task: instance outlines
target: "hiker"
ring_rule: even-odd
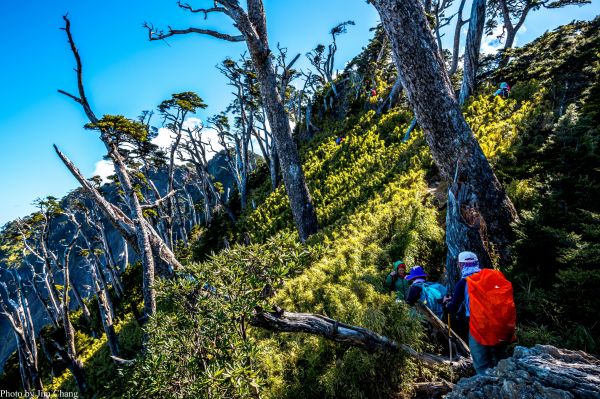
[[[414,305],[417,301],[421,301],[425,305],[439,318],[443,318],[444,309],[442,305],[442,301],[447,292],[445,287],[439,283],[426,281],[428,275],[421,266],[414,266],[405,278],[408,281],[412,281],[412,284],[409,289],[406,300],[409,305]]]
[[[409,288],[409,282],[405,280],[406,272],[406,266],[403,261],[397,260],[393,265],[393,270],[387,275],[385,280],[384,285],[392,291],[395,291],[398,299],[403,301],[407,299],[406,298]]]
[[[377,96],[377,92],[376,89],[371,89],[370,94],[371,97],[375,97]]]
[[[336,138],[335,141],[336,144],[339,145],[345,140],[345,136],[340,136]]]
[[[467,251],[459,253],[458,264],[462,277],[455,287],[453,297],[447,296],[443,300],[449,313],[456,313],[464,306],[469,325],[469,346],[473,360],[473,364],[477,374],[484,374],[487,369],[496,366],[499,360],[507,357],[506,351],[508,344],[515,340],[516,313],[513,297],[512,285],[500,271],[491,269],[480,269],[477,256],[473,253]]]
[[[494,93],[494,96],[500,96],[505,99],[509,97],[511,88],[510,87],[507,82],[503,82],[500,84],[500,88]]]

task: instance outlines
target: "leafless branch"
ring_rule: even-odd
[[[222,7],[216,6],[211,8],[205,9],[207,8],[194,9],[188,4],[190,3],[183,3],[180,1],[176,2],[180,8],[185,9],[193,13],[204,13],[204,19],[206,20],[209,13],[214,12],[218,12],[227,13],[227,9]]]
[[[157,207],[163,202],[169,198],[175,195],[179,190],[172,190],[172,191],[163,197],[158,199],[154,202],[150,204],[141,205],[142,209],[152,209]]]
[[[75,58],[76,64],[77,81],[79,97],[66,92],[62,90],[58,90],[58,92],[69,97],[82,105],[88,119],[93,123],[97,123],[98,121],[90,106],[85,93],[82,74],[82,64],[81,59],[70,29],[71,24],[67,15],[63,15],[63,19],[65,22],[65,28],[60,28],[66,32],[71,50]]]
[[[168,33],[161,30],[154,30],[153,25],[145,23],[144,26],[148,31],[150,41],[164,40],[165,39],[172,36],[193,33],[203,34],[224,40],[232,42],[241,42],[245,40],[243,35],[231,35],[208,29],[203,29],[191,27],[187,29],[174,29],[168,26]]]

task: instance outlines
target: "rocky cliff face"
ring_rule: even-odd
[[[138,257],[130,248],[128,252],[128,259],[124,259],[125,250],[124,241],[120,235],[107,220],[103,221],[106,230],[107,238],[116,264],[123,267],[128,263],[134,263]],[[90,296],[91,283],[88,268],[83,258],[77,258],[72,261],[70,268],[70,273],[73,283],[77,285],[82,295]],[[0,358],[0,373],[7,358],[16,350],[16,345],[12,331],[4,317],[0,316]],[[209,163],[209,171],[217,181],[221,183],[226,193],[235,189],[233,180],[225,168],[226,164],[223,154],[217,154]],[[39,300],[32,293],[28,297],[35,326],[38,331],[50,322]],[[51,247],[70,235],[69,227],[61,226],[60,219],[51,233],[50,238]],[[163,171],[157,171],[151,177],[160,192],[165,193],[167,186],[167,174]],[[110,202],[116,203],[118,199],[117,189],[114,184],[107,184],[102,187],[103,193]],[[201,198],[197,189],[190,185],[189,191],[195,202]],[[29,271],[22,267],[19,271],[26,280],[29,275]],[[69,194],[61,200],[63,207],[69,202],[69,197],[74,194]],[[60,275],[57,275],[57,284],[61,284]],[[6,267],[0,260],[0,268]],[[73,306],[77,303],[73,300]]]
[[[552,346],[537,345],[533,348],[517,347],[512,357],[501,361],[497,367],[489,371],[486,375],[473,377],[460,380],[446,399],[561,399],[600,399],[600,360],[580,351],[571,351],[556,348]]]

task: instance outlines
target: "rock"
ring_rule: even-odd
[[[532,348],[516,347],[513,356],[500,362],[496,368],[490,370],[484,375],[461,379],[455,386],[452,392],[445,397],[449,399],[461,399],[465,398],[486,399],[600,399],[600,360],[583,352],[566,350],[544,345],[537,345]]]

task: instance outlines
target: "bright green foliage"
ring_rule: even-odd
[[[596,292],[600,276],[598,261],[600,253],[600,231],[597,226],[600,220],[600,210],[597,199],[600,194],[600,156],[598,149],[600,134],[597,124],[572,104],[553,126],[549,126],[550,131],[535,127],[522,137],[523,142],[515,151],[515,161],[505,170],[517,179],[526,176],[523,180],[514,180],[510,187],[522,207],[521,212],[522,223],[518,227],[519,237],[515,244],[517,259],[513,272],[518,282],[517,293],[522,302],[522,316],[525,321],[547,325],[565,338],[561,345],[593,351],[600,349],[597,337],[595,320],[600,316],[600,304]]]
[[[111,392],[130,397],[200,398],[248,398],[397,397],[410,394],[410,382],[435,377],[401,354],[373,354],[310,335],[273,333],[248,326],[255,306],[323,314],[347,323],[363,326],[420,350],[434,351],[416,314],[384,289],[383,282],[393,260],[401,258],[409,265],[422,264],[434,279],[442,273],[444,251],[443,216],[433,204],[426,181],[437,173],[418,127],[407,144],[400,142],[413,113],[399,107],[379,117],[371,110],[378,100],[350,94],[353,99],[339,100],[349,112],[342,121],[328,115],[314,116],[321,132],[300,148],[305,173],[318,215],[321,231],[302,245],[297,240],[283,186],[269,194],[266,168],[259,169],[253,178],[251,198],[259,206],[247,210],[236,227],[217,219],[211,227],[199,229],[200,240],[187,255],[204,261],[190,266],[174,280],[157,282],[159,309],[147,326],[147,350],[117,378],[102,339],[93,341],[87,334],[78,334],[78,348],[82,349],[91,383],[99,397],[111,397]],[[509,100],[491,97],[495,81],[481,84],[483,94],[469,101],[464,114],[521,216],[513,249],[515,263],[506,271],[514,285],[518,311],[520,344],[551,343],[598,353],[600,305],[596,291],[600,283],[600,201],[600,101],[599,20],[561,28],[516,51],[513,62],[493,78],[513,85]],[[390,71],[371,70],[378,51],[375,41],[352,62],[377,86],[378,96],[384,95]],[[120,345],[132,348],[139,342],[139,331],[127,316],[119,326]],[[233,242],[247,232],[253,245],[235,245],[206,258],[224,237]],[[134,303],[140,301],[139,274],[124,277]],[[75,387],[67,371],[52,387]],[[341,134],[347,138],[340,146],[333,141]],[[340,92],[350,92],[340,83]]]
[[[524,101],[505,100],[499,96],[480,95],[468,104],[465,110],[465,118],[479,142],[484,153],[493,166],[500,155],[508,152],[519,136],[528,126],[528,122],[532,117],[539,102],[541,94],[537,93],[535,98]]]
[[[91,130],[97,130],[105,134],[109,135],[112,141],[116,142],[132,140],[142,142],[147,141],[148,131],[147,126],[140,122],[131,120],[121,115],[105,115],[96,123],[89,123],[85,125],[85,128]]]
[[[418,319],[382,287],[389,260],[401,256],[408,264],[423,263],[435,276],[442,268],[443,232],[438,224],[437,213],[426,198],[425,174],[432,164],[421,134],[417,131],[409,143],[400,142],[411,115],[397,110],[378,119],[372,111],[337,123],[330,123],[332,133],[318,135],[303,152],[305,173],[319,214],[322,230],[304,246],[295,242],[288,205],[282,189],[270,194],[257,209],[246,215],[243,225],[257,244],[225,250],[186,271],[193,277],[159,285],[160,310],[149,326],[149,352],[132,370],[131,381],[137,381],[129,396],[202,397],[246,397],[254,395],[256,390],[269,397],[367,397],[376,392],[383,396],[407,389],[417,370],[412,361],[400,355],[384,354],[375,355],[302,334],[283,335],[247,328],[247,321],[255,305],[269,308],[264,295],[274,290],[277,296],[267,301],[286,310],[324,314],[342,321],[366,327],[422,350],[423,333]],[[339,146],[334,143],[334,136],[342,130],[347,132],[347,140]],[[379,366],[394,363],[395,369]],[[275,233],[288,228],[290,233]]]
[[[190,112],[195,113],[197,109],[205,109],[207,106],[203,101],[196,93],[192,92],[185,92],[181,93],[173,94],[171,99],[163,101],[158,107],[159,111],[162,113],[166,113],[173,109],[179,109]]]
[[[431,161],[422,140],[401,144],[401,139],[410,117],[406,112],[395,110],[376,120],[375,112],[371,111],[344,121],[337,126],[332,127],[333,132],[325,136],[317,137],[315,143],[309,152],[305,154],[304,170],[312,197],[315,205],[320,226],[326,226],[352,213],[357,206],[374,197],[385,185],[410,168],[430,167]],[[245,221],[245,227],[255,239],[262,240],[280,229],[292,227],[290,207],[285,198],[284,188],[280,187],[277,191],[266,199]],[[340,134],[346,134],[346,140],[340,145],[335,145],[335,137]]]

